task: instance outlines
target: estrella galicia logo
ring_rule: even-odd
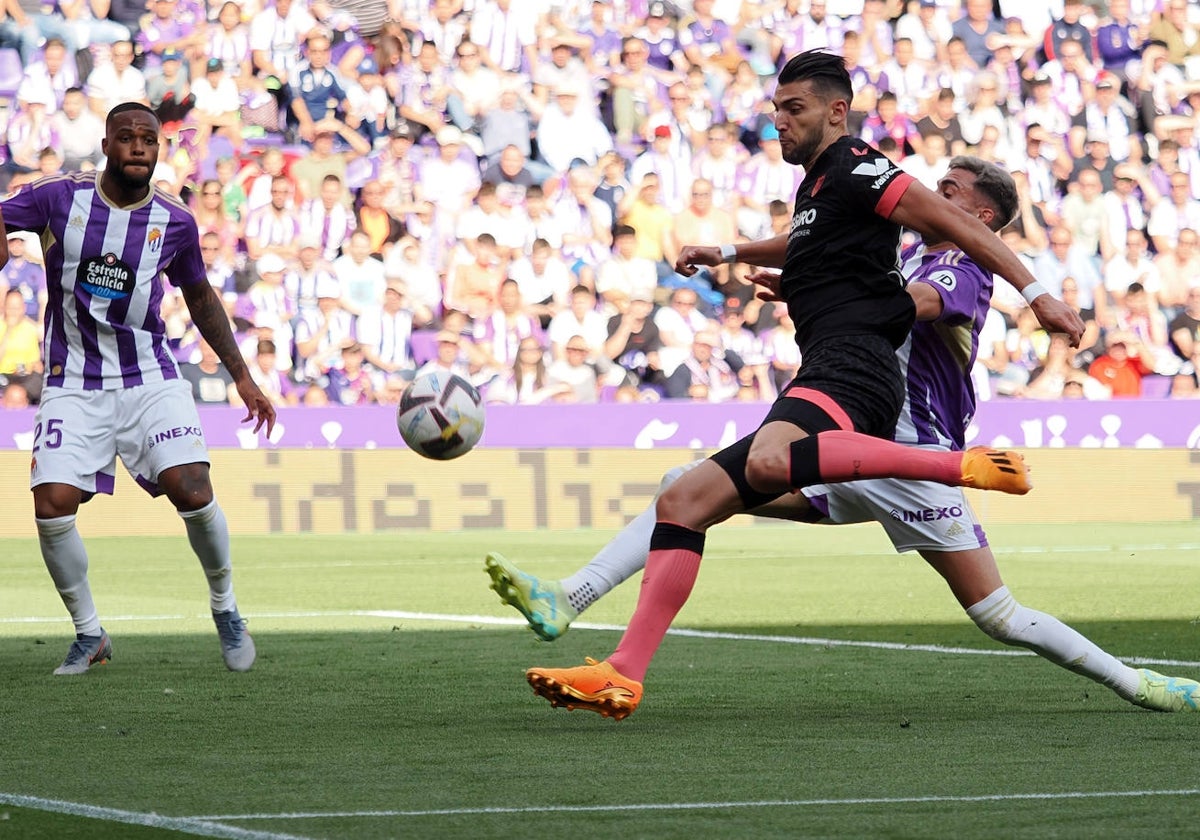
[[[136,281],[134,271],[114,254],[108,253],[102,257],[85,259],[79,266],[77,277],[78,284],[91,295],[110,300],[129,296],[133,292]]]

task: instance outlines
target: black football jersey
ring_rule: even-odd
[[[887,218],[914,179],[865,142],[845,135],[824,151],[807,173],[798,190],[782,274],[782,292],[796,327],[796,340],[802,352],[825,337],[868,334],[880,335],[899,348],[915,321],[915,307],[905,288],[899,260],[901,228]]]

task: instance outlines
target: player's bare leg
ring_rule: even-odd
[[[215,500],[209,474],[209,466],[205,463],[193,463],[168,468],[159,475],[158,482],[184,521],[189,541],[200,562],[208,581],[212,614],[218,632],[224,661],[229,670],[248,671],[256,659],[255,643],[245,629],[245,622],[239,613],[233,591],[229,532],[225,515]]]

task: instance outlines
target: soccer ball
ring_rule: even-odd
[[[424,457],[439,460],[448,460],[457,458],[471,450],[480,439],[484,426],[484,410],[480,394],[475,387],[460,376],[440,373],[429,373],[416,377],[401,399],[397,415],[397,425],[401,436],[409,447]]]

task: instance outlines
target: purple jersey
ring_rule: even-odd
[[[162,275],[177,287],[207,282],[205,268],[201,260],[197,226],[191,211],[176,199],[154,188],[146,199],[127,209],[115,207],[99,188],[100,171],[45,177],[0,200],[7,231],[28,230],[40,236],[45,252],[48,298],[46,310],[44,362],[47,386],[89,390],[110,390],[179,378],[179,372],[166,340],[160,310],[163,293]]]
[[[993,276],[979,267],[962,251],[955,249],[930,253],[920,244],[902,252],[904,274],[909,283],[927,283],[936,289],[942,298],[943,311],[935,321],[917,321],[905,344],[896,350],[907,385],[905,404],[897,424],[895,441],[908,444],[939,444],[952,449],[963,449],[965,431],[974,414],[976,401],[970,372],[977,354],[980,330],[988,312],[993,286]]]

